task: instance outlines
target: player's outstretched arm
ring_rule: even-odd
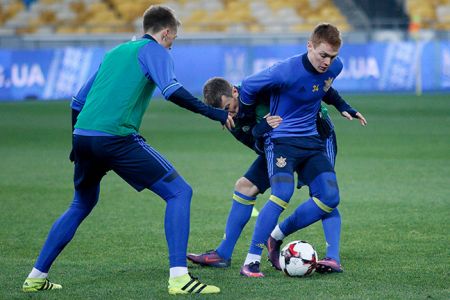
[[[357,118],[362,126],[366,126],[367,124],[367,122],[365,118],[360,112],[356,112],[354,115],[355,118]],[[349,120],[353,120],[353,119],[352,115],[348,112],[346,111],[344,111],[340,114]]]
[[[175,92],[171,94],[168,100],[183,108],[187,109],[193,112],[201,114],[213,120],[220,121],[226,128],[230,129],[234,127],[234,122],[232,117],[227,111],[209,106],[205,104],[201,101],[192,95],[192,94],[182,87],[179,87]]]
[[[362,126],[366,126],[367,122],[364,116],[359,112],[352,107],[343,99],[342,98],[336,90],[331,87],[330,88],[323,98],[322,100],[326,103],[335,106],[335,107],[341,114],[341,115],[349,120],[353,120],[353,118],[357,118]]]

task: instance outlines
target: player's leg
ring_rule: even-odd
[[[340,261],[340,246],[341,224],[341,217],[337,206],[332,212],[323,216],[322,221],[323,229],[327,247],[326,248],[326,254],[325,259],[319,262],[318,269],[317,267],[318,272],[332,272],[336,270],[343,269],[338,265]],[[326,141],[326,154],[334,168],[335,167],[337,152],[337,141],[336,136],[333,130],[330,135]],[[327,266],[329,264],[333,265],[331,267]]]
[[[257,193],[264,193],[270,186],[269,180],[267,174],[267,168],[266,161],[264,156],[259,156],[253,163],[244,176],[236,183],[232,207],[227,221],[224,238],[216,251],[224,257],[231,257],[235,246],[240,235],[243,229],[250,219],[256,198]]]
[[[341,217],[337,206],[332,212],[328,214],[324,214],[322,218],[322,224],[327,247],[326,250],[326,257],[340,262],[339,255],[340,235],[341,229]],[[325,141],[325,150],[324,152],[334,169],[336,160],[337,152],[337,142],[335,132],[331,131],[330,135],[328,137]],[[278,226],[278,228],[274,233],[279,241],[284,237]],[[298,172],[299,178],[299,183],[305,181],[303,178],[303,172]],[[278,244],[273,242],[278,240],[269,239],[267,243],[272,242],[270,244],[276,245]],[[278,257],[274,251],[274,258],[277,259]]]
[[[186,256],[189,233],[190,221],[190,206],[192,195],[192,189],[182,176],[180,176],[171,164],[159,153],[145,142],[143,138],[138,135],[130,137],[122,148],[128,151],[123,151],[125,155],[116,157],[112,169],[138,191],[148,188],[165,200],[166,204],[165,220],[164,224],[166,237],[169,253],[170,275],[168,289],[170,294],[209,293],[217,293],[221,290],[215,286],[203,284],[189,274],[187,267]]]
[[[256,222],[250,248],[241,271],[242,275],[250,277],[260,277],[264,276],[259,269],[262,251],[272,230],[276,226],[279,216],[287,206],[294,191],[294,178],[292,173],[296,163],[296,159],[291,154],[290,145],[280,144],[273,144],[269,142],[266,146],[266,153],[268,170],[268,174],[270,178],[271,190],[271,195],[269,199],[261,210]]]
[[[232,199],[232,206],[228,216],[223,239],[217,249],[200,254],[188,254],[188,259],[193,262],[204,266],[223,267],[228,267],[231,263],[231,258],[236,244],[243,229],[250,219],[256,198],[256,195],[260,192],[264,192],[270,185],[267,175],[267,170],[265,158],[260,155],[253,163],[248,170],[245,175],[236,182],[235,189]]]
[[[342,268],[340,264],[340,247],[341,225],[341,217],[337,207],[330,213],[324,215],[322,219],[323,229],[326,241],[326,254],[324,259],[318,262],[318,266],[317,271],[321,273],[336,272],[341,272]]]
[[[92,155],[92,150],[90,146],[92,138],[88,137],[74,136],[74,142],[75,166],[74,179],[75,191],[73,200],[69,208],[56,220],[51,229],[41,251],[33,269],[24,283],[22,288],[26,292],[33,292],[43,290],[56,289],[60,289],[61,285],[52,283],[47,280],[48,271],[54,261],[64,248],[71,240],[80,224],[92,210],[98,201],[100,184],[100,180],[106,173],[107,169],[101,162]]]
[[[322,155],[315,155],[309,159],[302,170],[306,181],[310,187],[311,197],[300,205],[295,211],[272,231],[271,236],[268,241],[268,245],[276,245],[269,249],[269,260],[272,256],[275,260],[271,262],[275,268],[279,269],[276,258],[278,256],[280,243],[283,238],[321,219],[328,219],[325,223],[327,242],[332,242],[339,241],[340,227],[340,222],[339,213],[334,211],[339,202],[339,192],[336,177],[332,167],[327,158]],[[338,225],[335,218],[339,218],[339,223]]]

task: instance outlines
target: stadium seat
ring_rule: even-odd
[[[348,29],[350,25],[331,0],[149,0],[36,0],[27,11],[21,0],[3,0],[8,4],[0,6],[0,23],[19,33],[62,33],[66,34],[91,32],[100,33],[110,33],[126,31],[135,33],[141,30],[141,20],[144,10],[151,4],[163,4],[174,8],[183,24],[181,31],[187,33],[216,32],[238,33],[289,32],[310,31],[317,23],[325,21],[333,22],[341,28]],[[440,19],[445,20],[449,17],[445,8],[441,8],[439,13]]]
[[[427,1],[413,0],[407,0],[405,7],[410,19],[418,20],[419,25],[420,29],[430,29],[445,30],[449,30],[450,26],[450,1],[446,0],[431,0]]]

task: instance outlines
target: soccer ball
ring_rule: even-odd
[[[281,250],[279,260],[281,269],[286,275],[291,276],[299,277],[303,276],[307,276],[313,274],[315,270],[317,261],[317,253],[311,244],[305,241],[293,241],[289,243]]]

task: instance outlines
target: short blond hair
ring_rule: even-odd
[[[340,32],[337,27],[331,24],[327,23],[321,23],[316,26],[312,33],[310,37],[310,40],[315,48],[321,43],[325,42],[332,46],[333,48],[338,49],[341,47],[342,43],[341,36]]]

